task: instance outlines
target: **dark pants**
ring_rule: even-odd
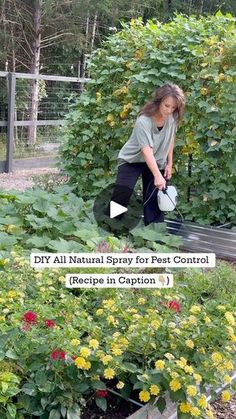
[[[142,175],[143,193],[143,203],[145,203],[152,193],[154,189],[155,191],[149,201],[145,204],[143,209],[144,217],[144,224],[147,225],[153,223],[164,222],[164,214],[159,208],[157,202],[157,191],[154,185],[154,178],[152,173],[148,167],[146,163],[124,163],[118,167],[118,172],[116,182],[111,200],[112,200],[125,207],[127,207],[137,181],[140,175]],[[162,175],[165,171],[161,171]]]

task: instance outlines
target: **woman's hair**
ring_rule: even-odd
[[[183,116],[184,109],[185,103],[185,98],[182,89],[177,85],[169,82],[164,85],[160,87],[155,91],[153,99],[144,105],[139,112],[139,116],[143,114],[149,116],[153,116],[159,109],[161,102],[167,97],[173,97],[177,103],[177,107],[173,113],[174,118],[178,124]]]

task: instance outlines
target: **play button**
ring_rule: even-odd
[[[127,207],[111,199],[113,192],[114,188],[114,184],[110,184],[98,194],[94,202],[93,211],[95,219],[99,227],[109,232],[117,233],[126,234],[135,227],[141,221],[142,211],[143,213],[142,204],[142,198],[133,193],[130,199],[129,203]],[[120,202],[122,202],[122,196],[118,198],[120,198]],[[125,196],[125,191],[123,188],[123,192]]]
[[[114,201],[110,201],[110,218],[114,218],[124,213],[129,210],[127,208],[119,204]]]

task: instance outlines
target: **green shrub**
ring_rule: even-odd
[[[107,39],[102,48],[93,52],[89,68],[92,80],[86,85],[86,91],[81,95],[77,108],[68,117],[66,141],[61,148],[61,164],[80,196],[85,197],[96,195],[98,191],[114,179],[116,161],[119,150],[130,134],[140,107],[148,100],[154,89],[169,80],[180,85],[186,93],[187,104],[184,120],[177,133],[174,182],[178,186],[180,193],[179,205],[186,218],[204,223],[221,223],[234,220],[236,208],[236,165],[235,116],[234,105],[236,90],[233,81],[235,74],[235,19],[230,15],[223,16],[220,12],[215,16],[203,17],[199,19],[192,16],[188,18],[178,15],[172,22],[164,24],[152,21],[144,25],[140,19],[131,21],[130,25],[124,25],[123,30]],[[191,162],[191,177],[189,175]]]

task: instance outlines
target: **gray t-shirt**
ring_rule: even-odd
[[[140,115],[137,119],[131,135],[120,151],[118,157],[118,166],[127,162],[132,163],[145,162],[141,149],[144,147],[148,146],[153,148],[153,153],[159,169],[164,169],[172,140],[174,140],[174,136],[176,131],[176,123],[172,115],[167,118],[162,129],[159,131],[151,117],[144,115]]]

